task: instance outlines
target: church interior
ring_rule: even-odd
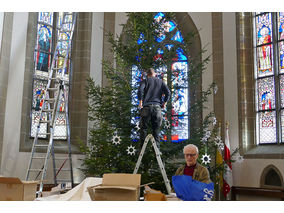
[[[206,50],[201,59],[210,58],[202,75],[201,87],[204,91],[213,82],[217,85],[216,90],[208,99],[202,113],[203,117],[212,111],[220,128],[220,137],[223,142],[229,142],[230,151],[238,150],[231,165],[231,173],[230,200],[243,201],[279,201],[284,200],[284,97],[284,12],[175,12],[176,24],[182,36],[190,32],[197,32],[191,54],[198,54],[204,47]],[[48,75],[51,67],[59,66],[53,64],[54,49],[61,35],[56,30],[56,26],[62,18],[62,12],[0,12],[0,177],[14,177],[24,181],[26,180],[35,138],[42,144],[47,144],[48,140],[43,135],[54,127],[42,123],[38,131],[38,124],[42,111],[38,110],[44,105],[41,97],[50,81]],[[114,61],[114,56],[106,32],[111,32],[114,38],[119,38],[124,32],[123,25],[128,22],[128,15],[124,12],[76,12],[76,24],[71,31],[72,45],[63,64],[67,71],[59,73],[63,79],[66,95],[63,102],[59,102],[60,111],[56,116],[56,126],[52,134],[55,145],[54,152],[65,159],[64,163],[72,162],[72,173],[73,187],[87,180],[82,168],[82,161],[86,156],[80,148],[80,143],[88,144],[92,122],[89,118],[87,108],[89,100],[86,95],[87,78],[91,77],[97,85],[103,88],[109,84],[102,60]],[[54,175],[51,159],[46,171],[46,179],[52,180],[43,186],[44,191],[56,186],[53,181]],[[188,115],[188,127],[177,137],[190,137],[189,130],[192,123]],[[72,156],[66,155],[63,150],[69,140]],[[190,91],[184,95],[185,100],[190,99]],[[63,36],[61,45],[65,46],[64,39],[69,39]],[[129,146],[127,155],[132,153]],[[167,174],[170,180],[173,174]],[[52,93],[55,98],[58,93]],[[69,178],[68,173],[63,178]],[[58,56],[62,53],[58,51]]]

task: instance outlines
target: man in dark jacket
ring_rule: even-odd
[[[147,78],[143,81],[141,83],[139,87],[138,92],[139,107],[141,110],[141,115],[140,126],[141,130],[140,135],[140,142],[141,148],[147,134],[147,128],[152,124],[152,133],[155,140],[159,149],[160,143],[159,137],[160,129],[162,123],[162,119],[161,108],[165,108],[166,104],[170,97],[170,92],[166,84],[160,79],[156,77],[156,74],[153,68],[150,68],[147,72]]]

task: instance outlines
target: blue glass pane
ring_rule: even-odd
[[[169,50],[175,45],[169,44],[168,44],[164,46]]]
[[[49,65],[50,55],[47,54],[42,52],[35,52],[36,60],[37,61],[36,65],[36,69],[42,71],[48,72]]]
[[[172,91],[172,107],[173,105],[172,111],[172,115],[182,115],[187,114],[188,102],[188,92],[187,88],[174,88]]]
[[[156,41],[159,42],[163,41],[166,37],[165,34],[161,34],[160,36],[156,38]]]
[[[172,121],[172,135],[171,133],[172,141],[175,142],[180,142],[184,140],[188,139],[188,116],[173,116]]]
[[[156,14],[154,18],[158,23],[165,15],[164,14],[164,13],[160,12]]]
[[[180,32],[181,31],[177,31],[177,33],[170,39],[173,40],[183,43],[181,42],[183,42],[183,38]]]
[[[177,52],[179,62],[180,61],[186,61],[187,59],[187,57],[183,54],[183,50],[180,48],[178,48],[176,52]]]
[[[51,12],[39,12],[38,17],[38,21],[43,22],[47,24],[52,25],[53,23],[53,13]]]
[[[176,26],[172,21],[169,21],[165,23],[164,26],[163,26],[166,32],[170,32],[173,31]]]
[[[172,65],[172,104],[173,108],[172,115],[183,115],[188,113],[188,91],[187,70],[187,62],[177,62]]]
[[[260,45],[270,43],[272,40],[272,28],[271,13],[267,13],[256,17],[256,21],[257,39],[257,45]]]
[[[163,50],[159,48],[157,51],[158,54],[163,54],[165,52]]]
[[[51,44],[52,30],[51,28],[46,26],[47,25],[39,25],[38,28],[37,46],[37,49],[41,51],[50,52]]]
[[[143,42],[147,42],[147,40],[145,40],[144,35],[145,34],[141,33],[138,40],[137,41],[137,42],[139,45],[143,43]]]
[[[279,40],[284,40],[284,12],[279,12],[278,15],[278,26],[279,36],[278,34]]]

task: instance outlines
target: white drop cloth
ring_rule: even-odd
[[[38,201],[91,201],[91,199],[88,192],[87,187],[88,187],[103,183],[102,182],[102,178],[89,177],[84,180],[78,185],[64,194],[54,195],[49,196],[45,197],[36,198],[35,200]]]

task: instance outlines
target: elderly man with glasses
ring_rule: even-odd
[[[192,176],[192,179],[202,182],[206,183],[210,183],[211,182],[209,174],[209,171],[204,167],[197,163],[198,155],[198,149],[195,145],[191,144],[187,145],[186,145],[183,150],[184,156],[186,162],[185,165],[182,166],[178,168],[175,174],[176,175],[185,175]]]

